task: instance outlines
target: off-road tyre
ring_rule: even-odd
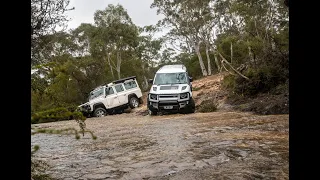
[[[95,117],[102,117],[107,115],[107,111],[103,108],[99,107],[100,108],[95,109],[93,115]]]
[[[130,97],[129,101],[129,105],[131,109],[137,108],[139,105],[139,99],[133,96],[131,97]]]

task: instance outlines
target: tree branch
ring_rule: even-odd
[[[235,69],[226,59],[222,56],[220,52],[218,52],[219,56],[222,58],[222,62],[221,60],[222,64],[223,62],[227,62],[225,63],[228,64],[231,68],[231,69],[237,73],[237,74],[246,79],[249,80],[249,78],[245,76]]]

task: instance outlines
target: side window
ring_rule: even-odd
[[[108,87],[107,89],[106,87],[106,95],[109,95],[114,94],[114,91],[112,87]]]
[[[137,85],[135,81],[128,81],[130,82],[126,82],[124,83],[125,89],[129,90],[130,89],[137,87]]]
[[[124,91],[123,86],[122,88],[122,84],[119,84],[115,86],[115,88],[117,92],[121,92]]]

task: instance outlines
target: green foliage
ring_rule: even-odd
[[[205,113],[209,112],[213,112],[217,110],[217,105],[215,101],[214,102],[214,98],[210,98],[206,100],[205,100],[202,102],[201,103],[197,108],[197,111],[200,112]]]
[[[197,91],[203,88],[199,87],[193,87],[192,89],[193,91]]]
[[[72,8],[69,7],[70,0],[57,0],[53,1],[47,0],[32,0],[31,3],[31,64],[35,65],[47,61],[48,53],[46,53],[47,46],[46,45],[51,43],[52,37],[51,39],[50,34],[48,39],[48,34],[54,32],[57,26],[64,27],[69,20],[65,14],[67,11],[74,10],[74,7]]]
[[[159,0],[154,0],[151,6],[157,9],[158,14],[164,14],[164,19],[154,26],[139,27],[132,22],[131,18],[124,7],[120,5],[109,5],[101,10],[97,10],[94,15],[94,24],[83,23],[75,29],[65,32],[46,33],[37,38],[32,51],[37,66],[31,67],[38,70],[31,76],[31,114],[61,107],[77,106],[87,101],[88,94],[93,88],[121,77],[136,76],[142,90],[147,91],[151,86],[144,81],[153,77],[156,70],[161,66],[168,64],[183,63],[187,68],[190,75],[195,79],[203,77],[198,58],[195,52],[195,45],[199,45],[199,50],[204,64],[207,70],[206,42],[211,62],[212,75],[218,72],[215,62],[214,53],[219,52],[230,62],[232,53],[232,65],[236,68],[243,64],[248,65],[249,69],[241,72],[251,77],[249,81],[236,77],[225,78],[225,87],[241,94],[253,95],[259,92],[265,92],[288,80],[288,60],[289,26],[288,9],[281,1],[254,1],[230,0],[211,2],[213,1],[195,1],[185,0],[181,1]],[[170,27],[169,33],[163,37],[155,38],[155,33],[165,27]],[[56,121],[58,117],[47,117],[45,121]],[[182,52],[178,54],[173,48],[179,48]],[[67,108],[71,113],[75,108]],[[33,123],[39,123],[34,118]],[[166,46],[172,44],[171,48]],[[218,55],[218,60],[222,59]]]
[[[86,120],[86,117],[84,116],[83,115],[81,112],[73,112],[72,117],[73,115],[73,119],[85,121],[83,120]]]
[[[51,122],[58,121],[66,120],[77,119],[85,120],[85,117],[79,112],[71,112],[70,110],[75,108],[73,107],[69,107],[65,108],[63,107],[59,107],[61,108],[56,108],[44,111],[34,113],[31,118],[31,122],[32,124],[41,123]]]
[[[277,69],[277,66],[264,66],[258,69],[249,68],[244,74],[250,79],[248,80],[247,80],[238,76],[232,76],[230,75],[224,78],[223,82],[223,86],[228,89],[235,92],[237,94],[239,94],[247,96],[253,96],[258,94],[259,93],[263,93],[268,92],[282,84],[283,84],[287,81],[288,77],[287,78],[284,72]]]
[[[84,133],[89,133],[94,141],[95,140],[98,138],[93,134],[93,132],[89,130],[82,127],[80,127],[80,131],[75,128],[70,128],[62,129],[56,130],[58,129],[34,129],[34,133],[33,131],[32,135],[41,133],[44,134],[61,134],[68,135],[72,134],[76,136],[75,137],[76,139],[80,139],[80,137],[79,133],[82,133],[84,137]],[[83,122],[85,121],[80,121]]]
[[[225,76],[222,82],[222,87],[226,89],[231,89],[232,91],[234,90],[236,85],[235,82],[236,76],[230,74],[226,76]]]
[[[46,171],[49,167],[49,166],[46,162],[41,160],[37,160],[33,158],[31,158],[31,178],[34,180],[54,180],[51,176],[46,173]]]
[[[188,56],[187,54],[181,54],[174,58],[176,58],[176,62],[172,64],[179,63],[181,63],[185,65],[188,70],[189,75],[192,77],[193,77],[194,80],[203,77],[201,69],[199,63],[198,57],[195,55]],[[217,72],[217,68],[213,60],[214,60],[214,55],[211,53],[210,52],[211,66],[212,72]],[[207,68],[207,57],[205,52],[203,51],[201,51],[201,55],[204,63]]]
[[[33,148],[33,150],[31,152],[32,155],[39,150],[40,146],[39,148],[39,145],[35,145]]]
[[[227,34],[220,34],[217,39],[215,43],[218,45],[218,49],[221,54],[230,62],[231,62],[231,44],[232,42],[233,52],[233,59],[232,64],[235,65],[239,65],[247,61],[248,51],[247,45],[244,41],[240,39],[240,36],[236,36]]]
[[[185,65],[188,70],[189,75],[193,77],[194,79],[198,79],[198,78],[202,77],[202,74],[198,59],[198,57],[196,56],[192,56],[191,58]]]
[[[152,78],[154,68],[151,64],[155,59],[159,58],[159,51],[162,46],[162,39],[153,39],[153,33],[157,32],[157,28],[153,26],[148,26],[140,28],[135,25],[132,21],[126,10],[120,5],[109,5],[103,10],[97,10],[94,15],[94,24],[83,23],[78,27],[68,32],[62,32],[50,34],[43,36],[42,51],[43,59],[39,65],[32,67],[38,71],[32,75],[32,79],[31,95],[32,99],[31,108],[32,113],[43,111],[60,107],[75,106],[83,103],[87,101],[88,93],[94,88],[102,84],[108,83],[119,78],[131,76],[137,76],[137,81],[142,89],[148,85],[143,84],[145,78]]]

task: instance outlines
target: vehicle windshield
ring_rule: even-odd
[[[183,73],[157,73],[155,79],[154,83],[152,84],[156,85],[173,84],[184,84],[188,83],[187,78],[187,76],[185,72],[181,72]]]
[[[101,88],[97,90],[91,92],[88,99],[89,99],[89,101],[93,99],[102,95],[103,93],[103,88]]]

